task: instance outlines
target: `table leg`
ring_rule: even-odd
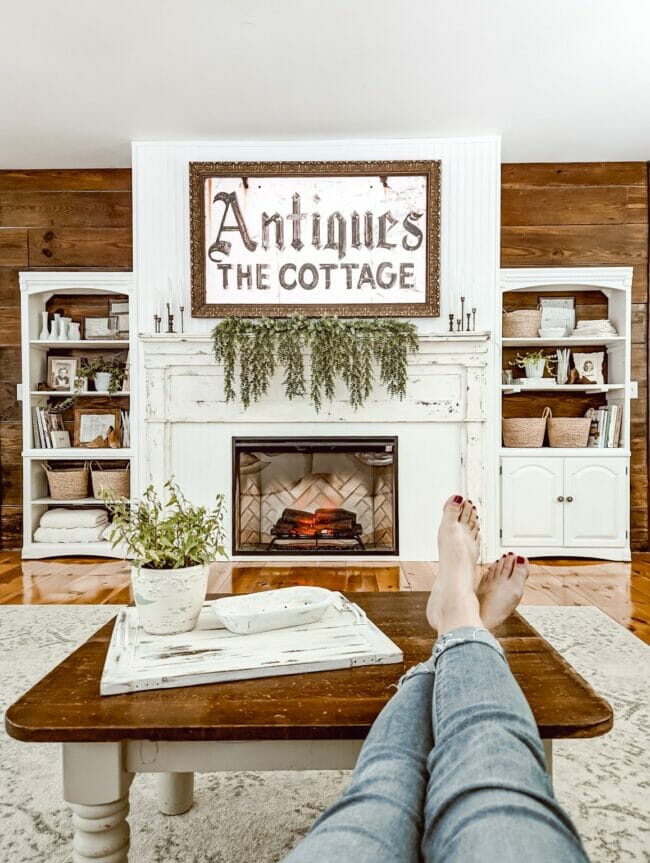
[[[71,804],[73,815],[73,863],[127,863],[130,839],[127,817],[129,807],[128,794],[133,775],[125,771],[126,745],[118,743],[63,743],[63,773],[64,799]]]
[[[546,760],[548,775],[552,783],[553,775],[553,741],[549,739],[542,740],[543,743]]]
[[[194,772],[168,772],[157,774],[157,786],[159,810],[166,815],[179,815],[188,811],[193,806]]]

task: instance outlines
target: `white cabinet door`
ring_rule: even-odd
[[[502,527],[501,546],[563,546],[563,523],[564,505],[560,500],[563,496],[563,458],[502,458]]]
[[[626,472],[627,458],[599,458],[564,458],[564,506],[565,546],[570,547],[619,547],[627,545],[626,535],[628,504],[628,488]]]

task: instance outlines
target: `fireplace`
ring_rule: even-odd
[[[233,555],[318,555],[398,554],[397,437],[376,437],[233,438]]]

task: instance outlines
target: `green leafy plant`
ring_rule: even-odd
[[[552,371],[552,366],[557,363],[557,358],[556,354],[545,356],[543,349],[537,349],[539,350],[529,352],[524,355],[517,353],[515,359],[510,362],[510,365],[525,369],[528,365],[535,365],[543,360],[544,360],[546,364],[545,368],[548,367],[549,371]]]
[[[126,369],[125,362],[118,357],[105,358],[101,356],[91,361],[85,360],[81,362],[77,375],[77,380],[82,379],[91,380],[99,373],[106,373],[110,374],[108,391],[111,395],[117,393],[121,388]]]
[[[336,380],[341,379],[347,387],[350,405],[355,409],[363,405],[372,392],[375,380],[375,369],[379,370],[379,378],[391,396],[403,399],[406,393],[409,354],[418,352],[417,330],[414,324],[394,319],[341,319],[335,316],[306,317],[299,314],[282,319],[230,317],[218,324],[212,332],[215,360],[223,364],[226,402],[234,401],[237,396],[235,385],[239,383],[239,396],[245,408],[267,394],[272,379],[278,367],[283,368],[283,383],[286,396],[290,400],[308,395],[316,411],[321,410],[323,399],[334,399]],[[308,382],[304,353],[309,353],[311,358]]]
[[[225,511],[224,495],[217,495],[215,508],[211,509],[189,503],[175,481],[171,479],[165,483],[166,500],[162,500],[151,485],[147,488],[141,500],[116,499],[109,491],[105,491],[103,496],[108,509],[113,516],[111,538],[114,547],[123,542],[135,566],[150,569],[177,569],[202,564],[208,564],[226,555],[224,545],[225,533],[223,524]]]

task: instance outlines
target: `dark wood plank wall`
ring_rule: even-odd
[[[648,171],[646,163],[609,163],[601,164],[534,164],[504,165],[502,177],[502,266],[632,265],[635,269],[633,304],[633,374],[639,382],[640,396],[633,410],[632,537],[635,548],[647,548],[648,533],[647,362],[648,276]],[[131,269],[131,176],[128,170],[69,171],[0,171],[0,547],[17,547],[21,541],[22,487],[20,415],[14,392],[20,377],[20,324],[18,271],[22,269]]]
[[[648,545],[648,257],[648,165],[644,163],[571,163],[567,164],[507,164],[502,167],[502,207],[501,262],[503,267],[559,266],[630,266],[634,268],[632,307],[632,375],[639,383],[639,399],[632,402],[632,447],[631,536],[633,549],[646,549]]]
[[[20,304],[18,271],[32,269],[89,269],[130,270],[132,265],[131,170],[53,170],[49,171],[0,171],[0,538],[0,548],[18,547],[22,540],[22,482],[20,409],[16,397],[16,385],[20,380]]]

